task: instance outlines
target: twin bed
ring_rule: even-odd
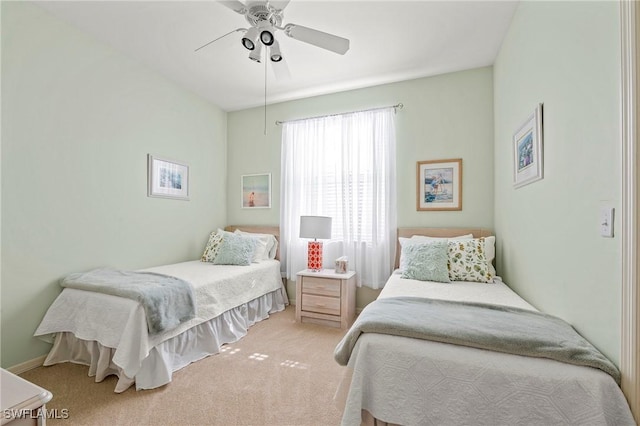
[[[283,310],[287,300],[281,276],[278,250],[274,249],[274,259],[266,259],[246,266],[218,265],[198,260],[151,268],[143,271],[178,278],[191,284],[196,307],[196,315],[176,327],[150,334],[145,309],[138,301],[113,295],[71,288],[65,288],[51,306],[35,334],[52,342],[53,346],[44,363],[49,366],[63,361],[89,365],[89,375],[95,376],[97,383],[112,374],[119,376],[115,392],[123,392],[134,384],[137,389],[151,389],[170,383],[173,372],[193,362],[220,351],[221,345],[234,342],[243,337],[251,325],[266,318],[272,313]],[[279,236],[278,227],[242,227],[230,226],[225,231],[241,231]]]
[[[541,357],[519,355],[442,341],[376,332],[352,333],[366,315],[367,306],[336,351],[336,359],[346,340],[353,338],[353,345],[340,362],[348,365],[340,394],[347,395],[342,425],[399,425],[446,424],[503,425],[510,424],[586,424],[635,425],[627,403],[612,372]],[[184,279],[193,286],[197,309],[196,317],[172,329],[153,334],[149,333],[143,307],[136,301],[111,295],[66,288],[51,306],[35,335],[56,338],[44,365],[72,362],[88,365],[90,374],[98,381],[111,374],[119,376],[115,392],[122,392],[134,384],[137,390],[155,388],[170,382],[173,372],[197,360],[219,352],[221,345],[239,340],[251,325],[284,308],[287,300],[280,274],[280,264],[277,258],[241,267],[220,265],[197,261],[152,268],[146,271]],[[403,278],[397,271],[389,279],[374,305],[396,304],[402,313],[405,303],[423,300],[497,305],[502,308],[537,313],[536,309],[518,296],[497,278],[493,279],[494,270],[483,270],[480,277],[490,277],[490,283],[455,281],[448,283]],[[448,238],[466,234],[468,238],[491,237],[489,231],[481,229],[400,228],[399,239],[421,236]],[[475,328],[475,316],[464,314],[451,319],[437,318],[439,322],[450,322],[460,329]],[[279,229],[273,227],[243,227],[244,231],[279,236]],[[485,259],[490,264],[495,254],[493,240],[486,247]],[[399,244],[396,262],[398,267],[402,248]],[[387,311],[378,311],[383,318]]]
[[[348,368],[339,394],[346,398],[342,425],[439,425],[444,424],[505,425],[526,424],[547,425],[584,424],[603,425],[635,425],[623,393],[612,376],[597,368],[574,365],[550,359],[499,352],[462,345],[376,332],[366,332],[359,335],[348,360]],[[378,301],[397,302],[402,310],[405,302],[424,298],[468,304],[492,304],[532,313],[538,311],[498,279],[491,283],[456,281],[445,283],[402,278],[397,271],[390,278],[378,297]],[[488,231],[480,229],[458,229],[400,228],[399,238],[421,235],[436,237],[452,237],[470,233],[475,237],[488,237]],[[464,330],[477,328],[474,315],[442,319]],[[348,334],[336,350],[336,360],[348,338]],[[377,310],[378,319],[387,315],[385,310]],[[364,310],[350,331],[354,330],[364,315]]]

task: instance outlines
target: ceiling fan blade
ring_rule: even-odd
[[[285,59],[280,60],[282,61],[276,62],[272,62],[272,66],[275,77],[277,81],[282,82],[291,81],[291,74]]]
[[[219,3],[228,8],[242,15],[244,15],[247,13],[248,9],[244,4],[237,0],[227,0],[223,1],[219,1]]]
[[[246,32],[247,30],[243,28],[238,28],[240,29],[233,30],[209,42],[201,46],[194,50],[194,52],[196,52],[208,46],[213,43],[222,39],[234,33],[239,32]]]
[[[287,24],[284,29],[285,34],[290,37],[334,52],[343,55],[349,50],[350,41],[347,39],[303,26],[295,24]]]
[[[274,9],[280,11],[284,10],[287,6],[289,4],[290,0],[277,0],[275,1],[269,1],[269,5]]]

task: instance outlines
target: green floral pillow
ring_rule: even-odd
[[[449,277],[451,281],[465,281],[480,282],[484,283],[493,282],[493,275],[491,274],[485,252],[485,238],[468,240],[456,240],[458,241],[449,240],[448,245],[448,259]]]
[[[448,245],[446,240],[425,243],[408,245],[403,248],[404,255],[401,266],[402,273],[401,277],[423,281],[450,282],[448,268]]]
[[[213,231],[211,233],[203,254],[201,258],[201,262],[213,262],[219,251],[223,240],[222,232]]]

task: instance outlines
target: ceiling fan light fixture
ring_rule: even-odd
[[[271,46],[275,42],[275,38],[273,32],[273,30],[269,29],[264,29],[260,34],[260,39],[263,44],[267,46]]]
[[[255,48],[258,34],[258,29],[254,27],[253,27],[248,30],[247,31],[241,41],[243,46],[248,50],[253,51]]]
[[[250,60],[260,63],[261,61],[261,46],[262,45],[258,44],[254,47],[256,48],[250,52],[249,57]]]
[[[248,50],[254,50],[255,48],[255,47],[254,43],[250,40],[246,38],[243,38],[242,41],[243,46]]]
[[[270,46],[270,58],[272,62],[280,62],[283,58],[279,47],[279,43],[277,41],[273,41],[275,42]]]

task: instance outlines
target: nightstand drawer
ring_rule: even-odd
[[[302,292],[308,294],[314,294],[323,296],[340,297],[340,281],[333,279],[314,277],[304,277],[302,285]]]
[[[302,310],[306,311],[323,313],[327,314],[336,315],[340,316],[340,299],[338,298],[322,296],[307,294],[302,294]]]

